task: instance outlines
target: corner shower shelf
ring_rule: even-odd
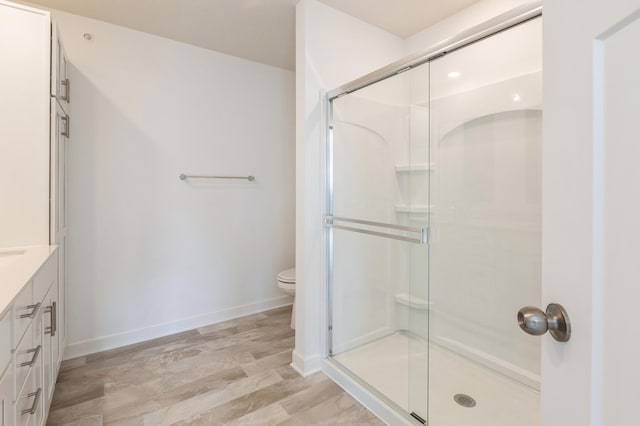
[[[430,309],[431,302],[413,295],[405,293],[400,293],[395,295],[395,299],[396,303],[403,305],[415,310],[421,310],[425,311]]]
[[[432,213],[432,207],[434,206],[428,205],[410,205],[398,204],[394,206],[397,213],[425,214]]]
[[[398,163],[395,167],[396,173],[409,173],[426,172],[430,172],[434,171],[434,163],[413,163],[415,164],[407,163]]]

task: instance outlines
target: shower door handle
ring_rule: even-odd
[[[526,306],[519,310],[517,316],[518,323],[521,329],[527,333],[536,336],[545,334],[548,331],[554,339],[560,342],[567,342],[571,334],[571,327],[568,315],[563,307],[559,304],[552,303],[548,305],[545,312],[535,307],[530,306]]]

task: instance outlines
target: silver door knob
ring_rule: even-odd
[[[571,328],[568,315],[562,306],[558,304],[553,303],[548,305],[545,312],[535,307],[527,306],[519,310],[517,317],[520,328],[527,333],[533,335],[542,335],[549,331],[553,338],[561,342],[565,342],[569,340],[571,333]]]

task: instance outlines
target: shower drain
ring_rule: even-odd
[[[456,401],[455,402],[464,407],[470,408],[476,406],[476,402],[471,396],[463,394],[457,394],[452,398]]]

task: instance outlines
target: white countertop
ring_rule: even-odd
[[[7,308],[22,289],[36,273],[55,250],[57,246],[36,246],[34,247],[26,247],[4,248],[0,249],[0,316],[5,312]],[[19,252],[23,253],[13,257],[7,261],[7,254]]]

